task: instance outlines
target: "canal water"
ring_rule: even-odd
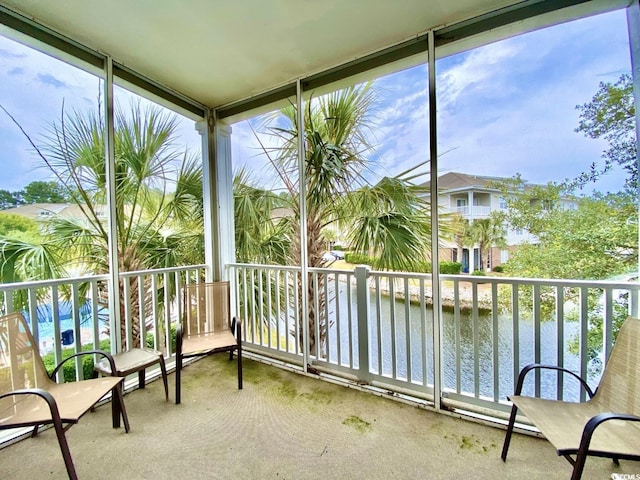
[[[493,398],[497,382],[498,399],[503,400],[515,390],[514,367],[514,351],[518,356],[518,370],[535,361],[535,330],[533,320],[523,317],[517,320],[518,336],[514,341],[514,321],[510,315],[499,315],[495,324],[491,313],[479,313],[475,319],[470,312],[461,312],[458,320],[452,312],[443,312],[443,328],[442,351],[444,389],[474,395],[476,391],[483,397]],[[406,380],[410,369],[411,382],[422,384],[425,369],[428,384],[433,384],[433,311],[429,308],[423,313],[419,307],[411,304],[407,307],[403,301],[390,302],[389,297],[380,297],[380,308],[376,311],[376,299],[372,296],[369,313],[369,336],[370,372],[390,377],[394,377]],[[350,336],[346,314],[346,295],[340,294],[340,321],[336,321],[335,308],[331,309],[332,325],[329,332],[329,362],[338,363],[338,329],[340,330],[341,360],[343,365],[347,365],[350,337],[355,366],[358,367],[357,322],[357,308],[355,290],[351,293],[353,317]],[[540,323],[540,363],[559,365],[558,353],[557,326],[554,319]],[[578,322],[564,321],[564,346],[561,360],[565,368],[578,372],[580,368],[579,357],[570,351],[570,343],[575,340],[578,330]],[[540,391],[543,398],[557,398],[557,380],[555,372],[542,372],[540,379]],[[580,389],[578,382],[565,375],[561,394],[565,400],[578,401]],[[596,386],[601,372],[595,367],[589,369],[589,384]],[[530,374],[523,393],[534,394],[534,375]]]

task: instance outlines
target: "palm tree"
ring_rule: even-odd
[[[202,173],[200,165],[175,143],[177,118],[154,107],[143,109],[136,103],[127,114],[117,107],[115,118],[115,215],[119,269],[123,272],[198,263],[202,262],[203,242],[202,211]],[[40,243],[15,242],[7,238],[0,238],[0,266],[4,281],[56,278],[68,276],[69,266],[95,274],[108,272],[108,231],[104,209],[107,190],[105,151],[102,118],[99,111],[86,114],[64,112],[61,121],[51,125],[41,145],[37,145],[25,134],[40,158],[82,213],[80,218],[55,217],[48,224]],[[120,281],[121,317],[124,323],[124,301],[130,302],[134,316],[131,320],[133,347],[143,342],[138,315],[138,282],[131,279]],[[124,281],[129,281],[129,296],[124,296]],[[175,176],[175,193],[167,191]],[[122,324],[122,341],[125,346],[126,330]],[[162,288],[174,288],[170,284]]]
[[[322,255],[327,243],[324,233],[333,225],[345,233],[350,249],[369,253],[377,258],[377,268],[409,271],[423,267],[429,256],[430,218],[426,188],[413,184],[408,172],[400,176],[380,178],[373,186],[368,180],[373,166],[369,158],[373,151],[371,129],[373,124],[372,109],[375,99],[371,83],[363,85],[352,87],[309,101],[304,112],[305,141],[304,164],[306,203],[306,225],[300,223],[298,156],[297,138],[298,132],[296,107],[290,105],[268,119],[266,132],[276,138],[278,146],[273,148],[262,147],[286,191],[286,195],[280,197],[288,206],[291,213],[287,235],[290,240],[286,261],[293,265],[301,265],[300,227],[306,228],[308,267],[325,267]],[[312,356],[321,353],[316,344],[324,345],[328,326],[323,289],[313,284],[313,277],[310,277],[308,292],[309,351]],[[236,224],[245,231],[244,218],[236,216]],[[302,325],[298,326],[300,345],[305,342]],[[299,288],[299,301],[306,294]],[[320,338],[315,338],[317,321]]]
[[[506,245],[505,231],[503,225],[493,217],[489,218],[481,219],[477,219],[473,221],[470,227],[470,238],[472,239],[472,243],[478,245],[480,261],[479,269],[484,270],[483,253],[488,248],[494,246],[501,247]]]

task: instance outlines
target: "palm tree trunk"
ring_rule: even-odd
[[[322,274],[309,274],[306,296],[308,303],[308,319],[302,318],[302,303],[304,299],[304,294],[301,283],[298,287],[298,303],[299,307],[298,316],[299,320],[298,331],[298,338],[301,349],[304,345],[306,340],[304,337],[303,322],[307,321],[309,329],[308,347],[310,356],[322,357],[325,351],[324,347],[327,337],[326,300],[326,296],[322,287],[324,283]],[[321,222],[310,212],[307,222],[307,248],[309,267],[322,267],[322,253],[324,242],[321,233]],[[301,265],[300,233],[298,221],[292,247],[292,263]]]

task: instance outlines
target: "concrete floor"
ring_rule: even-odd
[[[234,363],[221,353],[190,365],[183,372],[183,404],[165,403],[161,382],[155,381],[124,396],[131,426],[130,434],[111,428],[110,405],[104,405],[89,413],[66,433],[79,479],[277,479],[489,479],[570,479],[571,467],[545,440],[521,435],[514,436],[506,464],[499,459],[504,434],[503,430],[435,413],[356,390],[314,379],[245,359],[243,391],[237,391]],[[54,431],[50,429],[37,436],[0,449],[0,479],[67,479]],[[618,468],[608,459],[588,459],[583,479],[612,479],[612,473],[640,474],[640,462],[623,461]]]

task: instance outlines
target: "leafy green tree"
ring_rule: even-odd
[[[154,108],[143,109],[135,104],[128,113],[116,108],[115,123],[115,214],[119,271],[131,271],[201,263],[203,248],[202,206],[202,172],[198,162],[176,145],[176,117]],[[70,267],[93,273],[108,273],[108,231],[104,214],[106,199],[106,168],[102,118],[97,111],[86,114],[65,112],[62,120],[52,124],[43,144],[37,145],[27,137],[42,161],[55,177],[67,196],[82,212],[79,218],[52,217],[40,242],[19,242],[0,238],[0,264],[4,281],[46,279],[66,276]],[[140,346],[141,340],[138,301],[138,282],[133,279],[120,281],[121,313],[124,314],[124,301],[131,302],[133,346]],[[174,193],[168,192],[171,176],[177,176]],[[124,281],[129,281],[129,296],[124,296]],[[123,343],[127,331],[122,327]],[[163,290],[173,285],[158,285]],[[158,293],[161,302],[163,291]]]
[[[604,164],[600,165],[595,163],[573,183],[578,186],[596,180],[611,169],[615,165],[620,165],[627,171],[628,175],[625,186],[631,192],[638,188],[637,144],[635,134],[635,107],[632,76],[624,73],[615,83],[600,83],[598,90],[590,102],[576,107],[580,112],[579,124],[576,130],[591,138],[604,138],[609,144],[609,148],[603,152]]]
[[[55,181],[34,181],[25,186],[25,188],[20,192],[21,203],[25,204],[42,203],[66,203],[69,199],[64,187]]]
[[[377,259],[375,267],[409,271],[422,267],[429,254],[430,225],[429,206],[426,200],[426,190],[401,177],[384,177],[374,184],[370,184],[364,175],[372,166],[369,156],[373,149],[371,143],[372,109],[375,99],[371,84],[365,84],[309,100],[304,113],[305,140],[304,155],[306,204],[306,223],[301,227],[306,229],[308,263],[312,268],[326,265],[322,257],[327,244],[326,231],[334,227],[345,233],[350,249],[369,253]],[[301,265],[300,227],[301,209],[298,203],[300,183],[298,179],[298,136],[297,113],[294,106],[289,106],[271,118],[265,130],[279,143],[275,149],[263,148],[286,191],[286,195],[280,196],[290,214],[279,220],[279,233],[288,243],[286,254],[286,264]],[[307,296],[310,308],[308,319],[310,336],[309,350],[313,356],[325,339],[329,321],[325,316],[325,299],[319,286],[310,281]],[[243,233],[247,231],[236,207],[236,223]],[[305,342],[299,325],[300,343]],[[320,337],[315,337],[317,323]],[[300,290],[298,294],[301,299],[305,293]],[[260,218],[265,219],[269,216],[263,213]],[[316,289],[320,293],[316,300]]]
[[[537,244],[525,244],[518,247],[512,254],[505,271],[517,276],[544,278],[603,279],[629,271],[637,265],[638,245],[638,211],[633,197],[626,194],[610,194],[581,199],[577,202],[577,207],[573,210],[556,207],[545,212],[544,216],[537,216],[527,212],[511,212],[516,221],[529,218],[534,219],[528,224],[535,225],[535,233],[538,239]],[[526,225],[526,223],[516,223],[516,225]]]
[[[36,239],[40,237],[39,229],[37,222],[29,218],[19,215],[0,212],[0,237],[22,238],[26,239],[30,237]]]
[[[9,190],[0,189],[0,210],[14,207],[18,205],[19,201],[12,192],[8,191]]]

